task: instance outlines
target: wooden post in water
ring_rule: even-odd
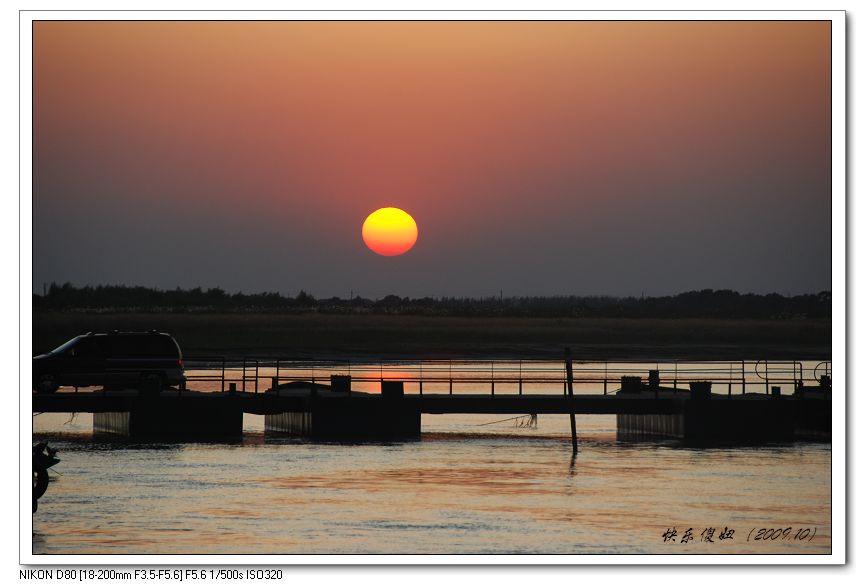
[[[578,444],[576,430],[576,426],[573,400],[573,376],[571,352],[569,347],[565,347],[565,362],[567,382],[567,392],[570,399],[570,406],[569,411],[572,445],[573,452],[575,455],[578,451]]]

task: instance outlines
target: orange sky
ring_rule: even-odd
[[[673,289],[707,286],[756,290],[829,288],[829,23],[799,22],[211,22],[43,22],[34,24],[34,192],[36,281],[51,280],[132,282],[162,286],[203,284],[248,290],[274,288],[342,295],[342,288],[373,289],[394,267],[372,263],[359,237],[362,219],[377,207],[398,206],[414,215],[424,236],[403,285],[405,294],[424,294],[432,283],[423,276],[431,268],[453,262],[455,289],[425,294],[481,294],[484,285],[517,289],[522,280],[510,278],[503,255],[529,264],[566,257],[602,278],[594,284],[538,269],[544,292],[631,294],[640,285],[597,270],[599,265],[633,260],[624,243],[609,236],[646,226],[662,228],[647,259],[677,253],[698,275],[670,283]],[[155,224],[165,212],[172,217],[158,228],[170,243],[160,252],[177,261],[170,268],[132,242],[126,255],[113,251],[86,267],[65,256],[62,234],[128,225]],[[217,264],[192,275],[182,265],[214,247],[213,231],[235,230],[245,255],[268,255],[287,267],[281,276],[220,276]],[[784,260],[780,251],[798,247],[789,230],[808,227],[819,241],[796,251],[809,276]],[[714,237],[731,225],[746,239],[721,250]],[[290,251],[313,238],[319,248],[314,259],[296,257]],[[343,282],[316,272],[319,261],[348,271]],[[673,232],[701,251],[679,251]],[[767,263],[778,267],[769,280],[758,267]],[[136,257],[154,263],[129,270]]]

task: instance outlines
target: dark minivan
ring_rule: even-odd
[[[75,337],[47,354],[33,357],[33,387],[37,393],[53,393],[61,386],[103,386],[107,388],[143,387],[160,389],[185,382],[182,354],[178,344],[171,335],[154,331],[148,332],[114,332],[108,333],[89,333]]]

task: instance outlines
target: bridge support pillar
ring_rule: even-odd
[[[638,440],[650,438],[662,438],[685,439],[685,418],[683,414],[617,414],[617,439],[622,440]]]
[[[283,433],[295,436],[302,436],[318,439],[326,439],[358,441],[369,440],[417,439],[421,436],[421,416],[418,408],[399,398],[378,397],[362,400],[333,397],[322,398],[312,401],[309,410],[265,415],[265,431],[271,433]]]
[[[206,404],[196,400],[171,400],[169,405],[167,400],[157,398],[149,400],[142,400],[129,411],[123,412],[109,412],[93,413],[93,426],[94,434],[107,434],[142,440],[177,440],[202,439],[207,440],[237,438],[242,437],[242,411],[227,404]]]
[[[638,440],[656,438],[671,438],[697,444],[743,443],[793,440],[796,427],[796,404],[792,401],[776,400],[756,402],[750,401],[711,400],[703,398],[682,401],[680,412],[667,414],[617,414],[617,437],[621,440]]]

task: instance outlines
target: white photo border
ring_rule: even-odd
[[[845,564],[847,556],[847,398],[847,205],[846,200],[847,174],[847,66],[846,13],[842,11],[700,11],[689,10],[661,11],[640,10],[626,11],[439,10],[250,11],[210,11],[22,10],[19,14],[19,91],[20,109],[19,162],[19,304],[19,561],[22,565],[95,566],[193,566],[360,565],[477,565],[481,564],[518,565],[608,564],[625,565],[680,565],[727,564],[755,565],[800,564],[816,565]],[[643,20],[652,21],[669,20],[799,20],[831,22],[832,198],[832,339],[833,386],[840,391],[835,394],[845,398],[833,400],[832,487],[832,553],[827,555],[668,555],[664,554],[568,555],[34,555],[32,551],[32,517],[28,483],[32,433],[31,355],[32,339],[32,31],[33,21],[58,20],[354,20],[433,20]]]

